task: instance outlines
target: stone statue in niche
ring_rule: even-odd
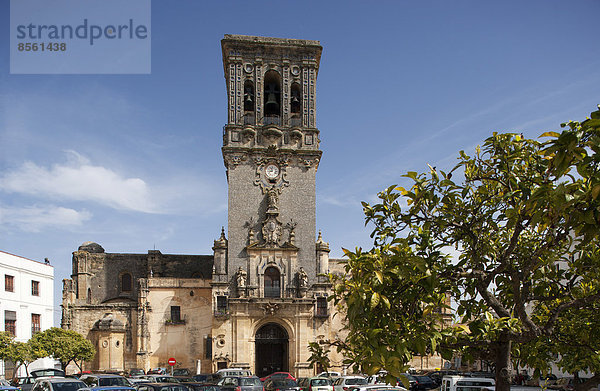
[[[237,287],[240,288],[245,288],[246,284],[247,275],[246,271],[244,271],[242,267],[239,267],[238,271],[236,273],[236,277]]]
[[[298,275],[298,280],[299,288],[307,288],[308,286],[308,276],[303,267],[300,267],[300,269]]]
[[[267,193],[267,211],[270,212],[274,212],[278,211],[278,194],[277,190],[273,187],[273,188],[269,189]]]

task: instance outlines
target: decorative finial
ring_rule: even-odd
[[[225,235],[224,226],[222,226],[221,234],[220,238],[221,240],[225,240],[226,239]]]
[[[321,231],[322,230],[319,230],[317,242],[323,242]]]

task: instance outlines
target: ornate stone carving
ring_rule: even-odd
[[[241,163],[246,160],[246,156],[243,154],[232,154],[225,157],[225,160],[227,164],[227,168],[233,168]]]
[[[242,267],[239,267],[238,271],[236,273],[236,277],[237,287],[240,288],[245,288],[246,284],[247,275],[246,271],[244,271]]]
[[[267,315],[273,315],[277,312],[278,312],[280,307],[279,304],[275,303],[265,303],[260,306],[264,311],[266,316]]]
[[[290,158],[287,154],[279,156],[266,156],[261,154],[253,156],[253,160],[256,165],[255,179],[254,184],[260,187],[264,195],[272,188],[280,189],[289,185],[289,181],[287,179],[287,175],[286,168],[288,165]],[[277,165],[280,171],[278,176],[275,178],[269,179],[265,172],[265,167],[271,164]]]
[[[300,267],[300,269],[298,273],[298,284],[299,288],[307,288],[308,286],[308,276],[303,267]]]

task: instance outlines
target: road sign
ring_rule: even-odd
[[[168,359],[168,363],[170,366],[174,366],[176,363],[176,362],[175,358],[170,358]]]

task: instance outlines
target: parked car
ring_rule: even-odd
[[[341,376],[341,374],[340,372],[330,371],[322,372],[318,374],[317,373],[317,377],[323,377],[332,378],[336,378]]]
[[[191,376],[190,371],[186,368],[178,368],[173,370],[173,376],[180,376],[189,377]]]
[[[65,371],[61,370],[62,369],[51,368],[48,368],[44,369],[34,370],[30,372],[31,377],[35,378],[44,377],[65,377]]]
[[[323,377],[312,377],[310,378],[303,378],[301,383],[299,385],[303,391],[333,391],[333,388],[331,379]]]
[[[152,383],[180,383],[177,378],[168,375],[150,374],[151,375],[146,375],[145,378],[149,380]]]
[[[403,387],[399,386],[394,386],[383,384],[368,384],[366,385],[362,385],[352,386],[348,389],[351,391],[407,391],[407,389]]]
[[[444,376],[442,380],[440,391],[456,391],[468,389],[470,391],[475,391],[484,390],[495,386],[495,380],[490,378],[482,377],[471,377],[459,375],[452,375],[450,376]]]
[[[243,376],[237,377],[233,376],[229,376],[223,378],[217,383],[220,387],[222,391],[263,391],[263,384],[257,376]]]
[[[88,388],[99,387],[115,386],[120,387],[132,387],[132,385],[125,377],[117,375],[107,374],[85,374],[80,377],[80,380],[86,384]]]
[[[220,378],[231,376],[235,377],[246,376],[252,376],[252,374],[250,370],[239,368],[224,368],[226,369],[221,369],[216,372],[216,375]]]
[[[457,371],[453,370],[438,370],[426,374],[429,376],[437,387],[441,386],[442,378],[447,375],[457,375],[458,373]]]
[[[163,367],[156,367],[158,368],[154,368],[148,371],[147,374],[163,374],[163,375],[167,373],[167,369]]]
[[[192,391],[221,391],[221,387],[215,384],[197,383],[196,383],[185,383],[186,386]]]
[[[337,379],[333,382],[333,387],[334,391],[348,391],[351,386],[367,385],[367,378],[360,376],[344,376]]]
[[[23,377],[13,378],[11,381],[11,385],[18,388],[23,391],[30,391],[35,383],[35,378],[31,377]]]
[[[50,378],[46,378],[38,379],[34,385],[31,391],[76,391],[82,388],[86,388],[87,386],[83,381],[70,378],[52,377]]]
[[[554,384],[547,387],[555,390],[567,391],[571,391],[575,389],[576,382],[579,384],[586,382],[589,378],[580,378],[577,380],[573,377],[563,377],[557,379]]]
[[[132,377],[128,378],[128,381],[133,385],[131,386],[135,388],[137,385],[145,383],[150,383],[151,381],[144,376],[145,377],[140,376],[134,376],[136,377]]]
[[[190,391],[190,388],[185,385],[181,383],[145,383],[137,385],[137,391]]]
[[[412,375],[415,380],[415,382],[413,386],[411,383],[411,391],[426,391],[431,389],[436,388],[436,386],[432,379],[428,376],[424,375]]]
[[[78,391],[135,391],[137,390],[133,387],[123,386],[99,386],[95,387],[90,387],[82,388]]]
[[[217,379],[215,374],[197,374],[192,377],[199,383],[208,383],[212,384],[216,383]]]
[[[264,391],[300,391],[301,389],[298,384],[294,379],[271,377],[273,378],[267,379],[264,383]]]
[[[406,387],[404,380],[408,381],[408,389],[412,390],[416,382],[416,380],[413,375],[407,373],[403,373],[400,378],[396,378],[396,383],[390,386],[398,386],[403,388],[407,388]],[[380,372],[367,378],[367,384],[372,385],[389,385],[386,380],[387,372]]]
[[[136,376],[145,375],[145,371],[143,369],[139,368],[133,368],[128,371],[128,375],[129,377]]]
[[[269,379],[272,378],[286,379],[290,379],[296,381],[296,378],[288,372],[275,372],[267,376],[261,378],[260,380],[264,382]]]

